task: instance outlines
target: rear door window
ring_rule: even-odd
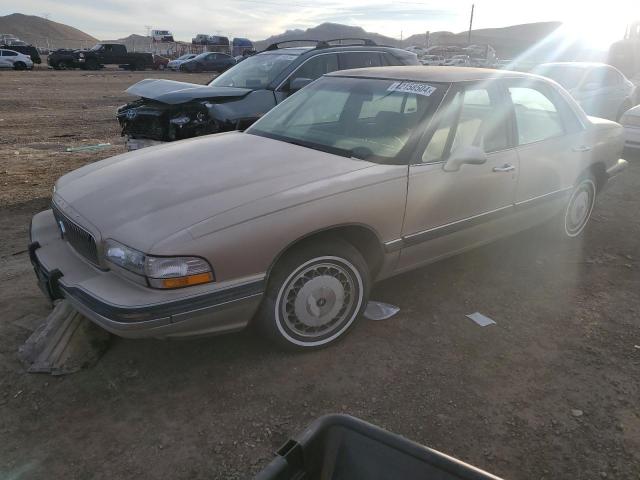
[[[561,115],[558,108],[544,89],[533,86],[509,86],[508,89],[515,112],[519,144],[523,145],[546,140],[563,135],[565,131]]]
[[[291,78],[293,79],[298,78],[306,78],[314,80],[325,74],[338,70],[338,61],[337,54],[322,54],[311,58],[301,65],[294,73]]]
[[[339,54],[340,68],[342,70],[361,68],[383,66],[379,52],[345,52]]]

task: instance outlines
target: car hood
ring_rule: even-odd
[[[300,201],[292,191],[305,195],[304,201],[311,200],[311,189],[319,196],[330,194],[337,189],[350,188],[343,176],[376,165],[370,162],[342,157],[246,133],[229,132],[181,141],[131,152],[88,165],[61,177],[56,185],[54,203],[79,224],[95,230],[104,238],[112,238],[148,253],[153,245],[196,224],[220,215],[224,219],[233,217],[235,222],[246,220],[271,207],[266,199],[278,197],[277,210]],[[224,229],[226,220],[220,220],[215,227]],[[240,215],[228,215],[233,211],[242,207]],[[314,190],[310,186],[319,183]]]
[[[217,98],[242,97],[251,92],[250,89],[231,87],[216,87],[169,80],[153,79],[145,79],[133,85],[126,90],[128,94],[168,104],[180,104],[196,100]]]

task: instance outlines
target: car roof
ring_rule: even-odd
[[[311,52],[328,53],[344,51],[360,51],[364,50],[369,51],[381,51],[400,50],[409,54],[412,53],[398,48],[382,45],[371,45],[364,44],[360,45],[334,45],[319,48],[312,46],[288,47],[271,50],[266,50],[258,53],[258,55],[276,54],[301,55]]]
[[[315,49],[315,47],[305,46],[307,47],[290,47],[273,50],[259,52],[258,55],[284,55],[282,54],[289,55],[301,55]]]
[[[481,68],[461,67],[431,66],[393,66],[391,67],[372,67],[338,71],[327,74],[327,76],[342,76],[370,78],[425,82],[450,83],[487,80],[501,78],[530,78],[541,79],[541,76],[519,72]]]

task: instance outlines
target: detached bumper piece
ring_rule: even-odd
[[[614,177],[626,169],[628,165],[627,161],[623,159],[619,159],[613,166],[607,169],[607,175],[610,179]]]
[[[61,271],[57,269],[55,269],[50,272],[46,271],[40,264],[37,258],[36,251],[40,246],[39,242],[35,241],[28,245],[28,251],[30,259],[36,275],[39,287],[42,291],[52,302],[55,300],[65,298],[59,285],[59,280],[63,275]]]
[[[254,480],[289,480],[322,478],[327,480],[350,479],[385,480],[391,479],[414,480],[422,479],[455,480],[501,480],[495,476],[441,453],[413,442],[358,419],[347,415],[329,415],[320,418],[312,423],[304,432],[287,442],[276,454],[276,458],[261,472],[256,476]]]

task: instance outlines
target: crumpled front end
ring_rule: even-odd
[[[218,124],[215,120],[211,119],[205,106],[202,102],[194,102],[177,105],[171,105],[141,99],[118,108],[117,117],[122,129],[122,135],[134,139],[146,139],[166,142],[178,140],[214,133],[220,131]]]

